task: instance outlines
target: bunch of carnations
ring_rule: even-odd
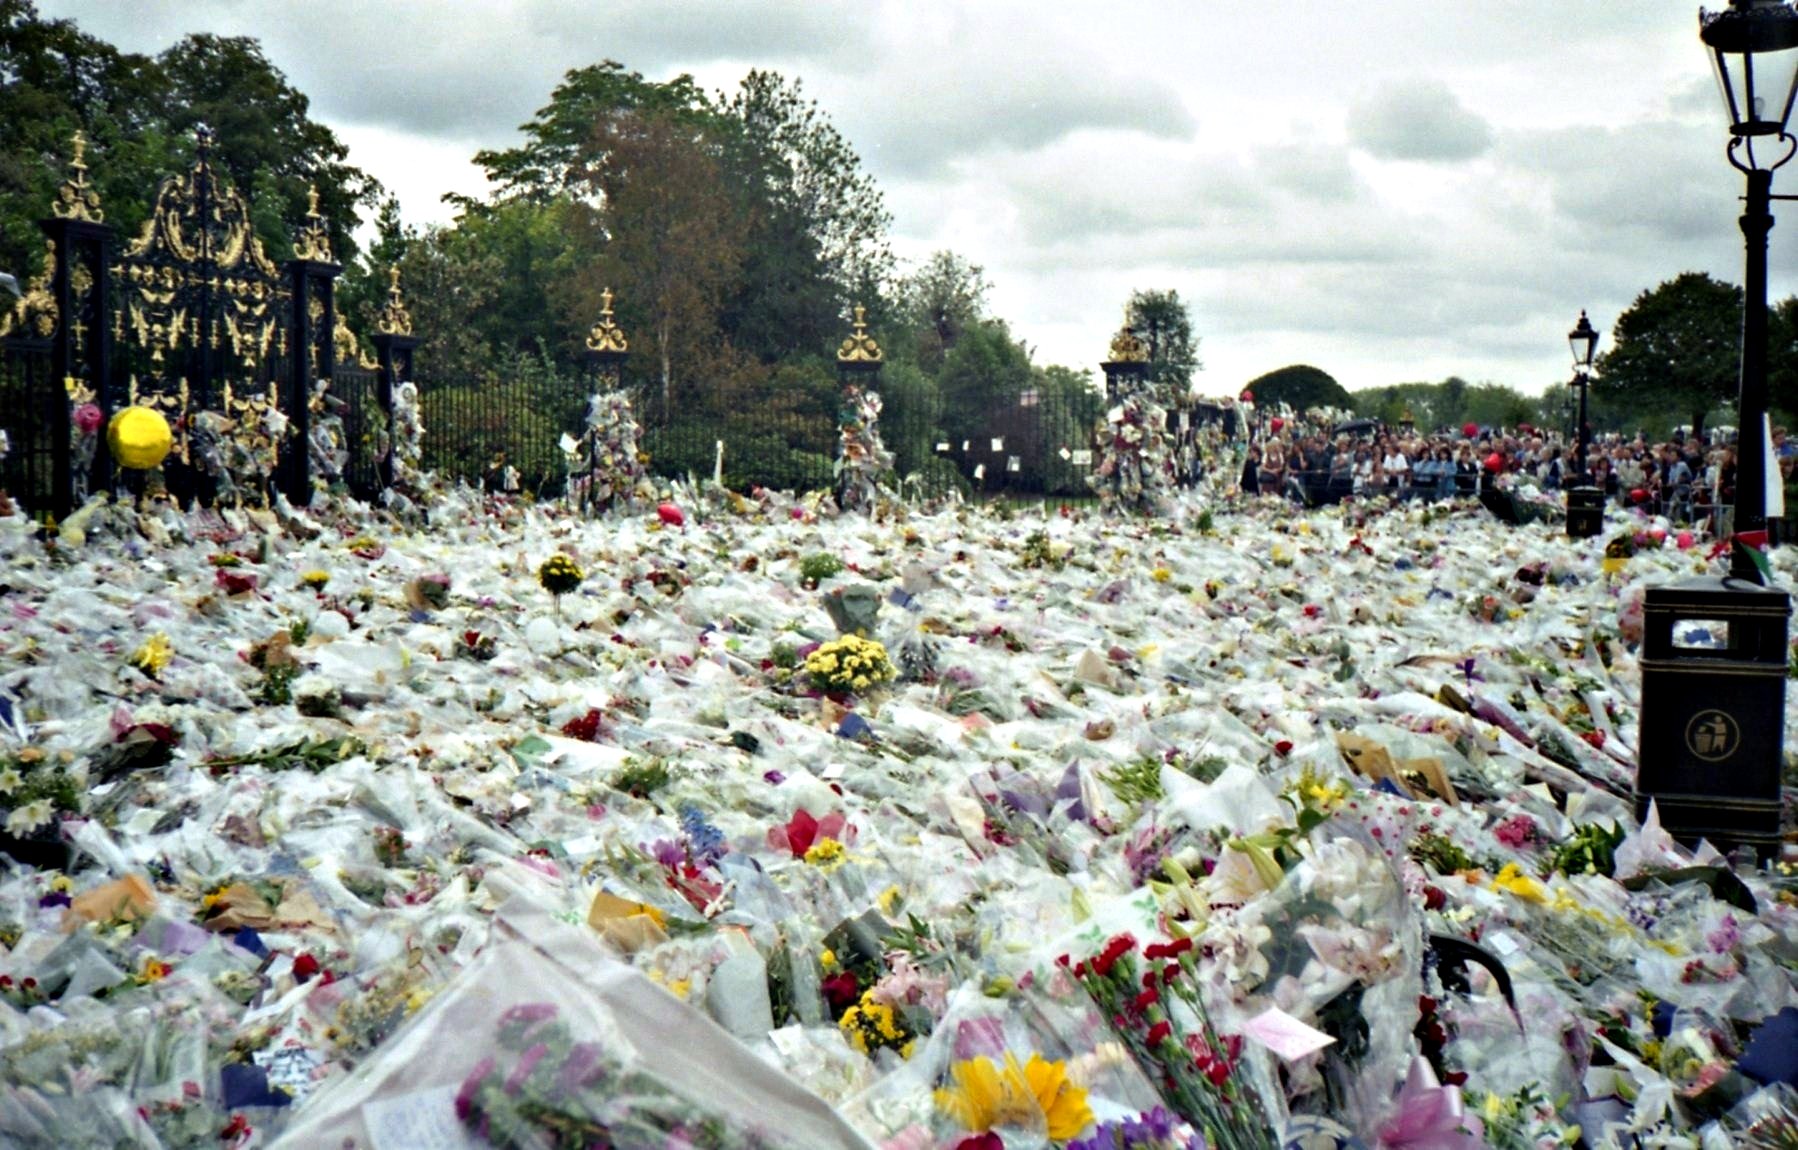
[[[1124,933],[1111,939],[1099,954],[1075,963],[1066,954],[1057,960],[1085,990],[1171,1110],[1201,1133],[1209,1146],[1224,1150],[1274,1150],[1279,1145],[1260,1098],[1237,1071],[1242,1039],[1218,1035],[1199,991],[1197,963],[1192,940],[1184,938],[1139,948],[1136,938]]]

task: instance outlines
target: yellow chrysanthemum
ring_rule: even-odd
[[[1006,1125],[1033,1125],[1040,1115],[1050,1138],[1058,1141],[1074,1138],[1093,1121],[1086,1090],[1069,1082],[1064,1062],[1046,1060],[1034,1053],[1025,1065],[1020,1065],[1015,1055],[1007,1053],[1002,1067],[983,1057],[957,1062],[949,1069],[953,1085],[934,1092],[937,1107],[971,1132],[980,1132]]]
[[[828,836],[820,837],[805,853],[803,859],[807,863],[827,869],[832,869],[843,862],[846,856],[845,848],[841,842]]]
[[[1172,577],[1172,572],[1167,568],[1158,566],[1151,571],[1151,577],[1154,582],[1161,583],[1166,583],[1170,581]]]
[[[330,577],[329,572],[314,569],[303,573],[300,577],[300,583],[307,588],[316,590],[321,589],[328,584]]]
[[[173,648],[166,635],[160,632],[150,636],[133,654],[130,660],[131,664],[147,674],[153,676],[159,675],[172,658]]]

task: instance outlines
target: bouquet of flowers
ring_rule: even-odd
[[[814,688],[823,692],[862,692],[875,685],[895,679],[898,675],[882,642],[853,635],[845,635],[819,646],[806,657],[804,666]]]

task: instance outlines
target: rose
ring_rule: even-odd
[[[103,413],[97,405],[90,403],[85,403],[78,406],[73,413],[73,422],[82,435],[86,436],[95,434],[104,421]]]

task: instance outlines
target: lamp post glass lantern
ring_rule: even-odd
[[[1700,13],[1700,37],[1709,52],[1731,124],[1727,158],[1746,178],[1745,208],[1740,220],[1746,248],[1739,402],[1738,456],[1734,531],[1760,531],[1766,527],[1767,293],[1767,243],[1773,225],[1771,184],[1774,171],[1790,160],[1798,143],[1786,130],[1798,90],[1798,9],[1783,0],[1732,0],[1727,10]]]
[[[1576,430],[1578,479],[1583,486],[1589,473],[1588,459],[1591,441],[1588,408],[1590,375],[1599,334],[1591,325],[1586,312],[1582,309],[1576,326],[1568,335],[1575,373],[1573,382],[1578,391],[1578,405]]]

